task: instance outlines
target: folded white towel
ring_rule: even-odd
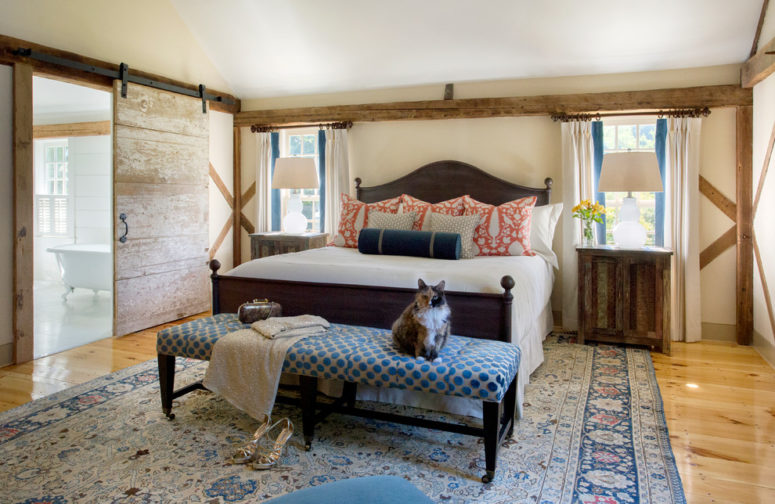
[[[291,317],[272,317],[254,322],[251,326],[251,328],[266,338],[271,339],[290,336],[303,335],[307,336],[323,332],[329,328],[330,324],[324,318],[313,315],[300,315]]]

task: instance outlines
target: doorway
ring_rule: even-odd
[[[38,358],[111,336],[113,316],[112,184],[112,96],[109,92],[47,78],[35,76],[33,80],[34,276],[34,358]]]

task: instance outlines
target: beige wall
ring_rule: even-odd
[[[758,350],[775,365],[775,337],[770,319],[762,279],[767,279],[770,299],[775,299],[775,245],[775,234],[772,230],[775,216],[775,169],[771,158],[754,223],[754,231],[762,261],[762,272],[754,265],[754,328],[755,334],[754,343]],[[767,79],[754,87],[754,116],[753,179],[754,195],[759,183],[763,169],[766,151],[775,123],[775,75],[770,75]]]
[[[210,163],[233,197],[234,193],[233,176],[233,115],[214,111],[209,112],[210,122],[209,159]],[[231,208],[214,182],[210,179],[209,190],[209,243],[212,247],[225,224],[232,225]],[[223,272],[233,268],[233,232],[231,229],[216,252],[214,258],[220,260]]]
[[[230,93],[231,87],[219,73],[181,19],[173,5],[167,0],[134,0],[130,2],[95,0],[17,0],[3,3],[0,19],[0,34],[17,38],[117,64],[123,62],[133,68],[194,84],[202,83],[211,88]]]
[[[456,159],[474,164],[497,176],[516,183],[541,187],[546,176],[554,178],[552,202],[561,201],[562,190],[560,125],[543,116],[537,117],[355,123],[350,134],[350,160],[351,178],[362,177],[364,185],[379,184],[403,175],[425,163],[441,159]],[[455,98],[461,98],[633,90],[738,83],[739,65],[673,71],[562,78],[455,84]],[[734,109],[714,109],[710,117],[704,120],[701,153],[701,173],[734,202],[735,196],[735,115]],[[243,110],[305,106],[433,99],[441,98],[443,85],[385,90],[243,101]],[[702,273],[703,321],[714,324],[735,324],[735,254],[733,248],[715,260]],[[703,200],[701,211],[701,242],[703,247],[712,242],[732,225],[723,214],[719,219],[716,208]],[[255,178],[255,136],[243,127],[243,187],[247,187]],[[558,276],[553,297],[553,308],[559,311],[561,287]],[[563,248],[559,226],[553,243],[556,251]],[[253,221],[256,207],[252,204],[245,212]],[[243,243],[243,257],[247,257],[247,245]]]
[[[12,301],[13,297],[13,228],[13,189],[14,181],[13,177],[12,98],[12,67],[0,64],[0,237],[4,237],[0,242],[0,366],[12,363],[13,353]]]

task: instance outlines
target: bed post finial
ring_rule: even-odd
[[[221,265],[220,261],[216,259],[214,259],[209,262],[209,267],[212,271],[211,278],[213,278],[217,276],[217,271],[220,269]]]
[[[354,179],[355,183],[355,188],[358,189],[359,189],[362,182],[362,179],[359,177],[357,177]]]
[[[514,279],[509,274],[502,277],[500,284],[504,288],[503,297],[502,332],[500,340],[511,343],[512,323],[512,306],[513,296],[511,292],[515,285]]]
[[[217,272],[221,266],[221,262],[216,259],[210,260],[209,267],[212,271],[211,275],[212,289],[212,311],[213,315],[220,313],[220,306],[219,283],[219,276]]]
[[[547,177],[544,181],[545,185],[547,189],[551,190],[553,184],[553,180],[551,177]]]

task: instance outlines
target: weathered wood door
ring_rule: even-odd
[[[114,87],[114,304],[114,335],[118,336],[208,310],[210,302],[207,261],[208,239],[208,181],[209,127],[208,114],[203,114],[201,101],[190,97],[129,83],[127,97],[123,99],[120,94],[121,83],[117,81]],[[123,213],[126,224],[120,219]]]

